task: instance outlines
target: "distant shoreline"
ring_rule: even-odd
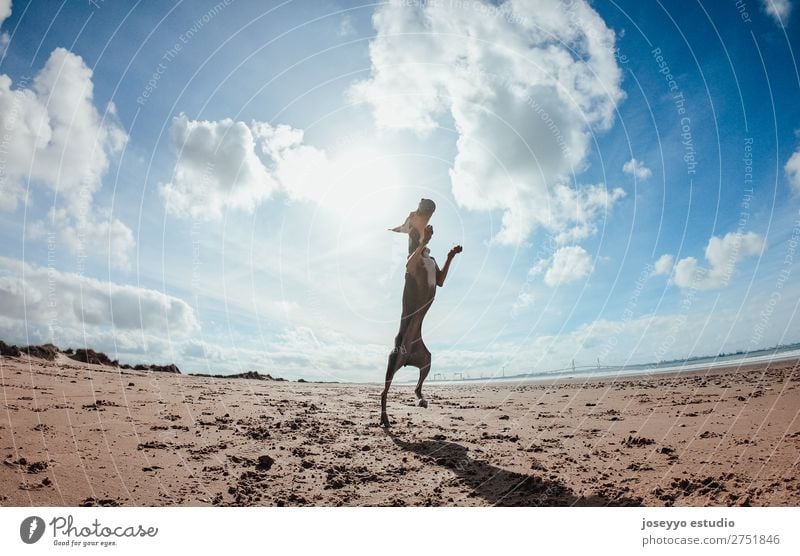
[[[432,386],[443,385],[487,383],[498,384],[513,382],[545,382],[579,380],[605,380],[611,378],[644,378],[657,375],[661,376],[676,375],[685,376],[692,373],[728,372],[757,366],[763,368],[775,363],[783,363],[794,360],[800,362],[800,349],[773,352],[769,355],[745,355],[740,357],[724,355],[724,359],[711,357],[700,360],[688,360],[682,365],[676,365],[671,362],[662,364],[640,364],[616,367],[585,367],[581,370],[565,371],[560,370],[518,374],[509,376],[481,377],[454,379],[428,379],[426,384]],[[416,378],[405,380],[399,380],[397,384],[416,384]]]

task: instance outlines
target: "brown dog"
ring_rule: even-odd
[[[443,286],[452,260],[462,249],[461,245],[454,246],[448,254],[444,268],[440,269],[427,246],[433,235],[433,228],[428,223],[435,209],[433,201],[422,198],[418,210],[410,213],[404,224],[391,230],[409,234],[409,256],[407,260],[400,327],[395,340],[394,348],[389,356],[384,389],[381,396],[381,426],[390,427],[386,407],[388,392],[393,378],[398,369],[407,365],[418,367],[420,371],[420,376],[415,392],[421,407],[427,407],[427,403],[422,394],[422,385],[430,370],[431,362],[431,355],[422,338],[422,328],[423,320],[434,299],[437,286]]]

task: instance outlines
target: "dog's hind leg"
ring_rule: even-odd
[[[420,373],[420,377],[416,388],[415,393],[419,401],[418,405],[427,409],[428,403],[422,393],[422,387],[425,380],[429,373],[432,360],[431,354],[423,343],[422,348],[415,359],[414,365],[419,367]]]
[[[403,366],[405,357],[404,349],[402,344],[403,334],[401,333],[396,338],[395,343],[395,347],[390,354],[388,360],[384,389],[381,395],[381,417],[380,422],[381,426],[389,428],[390,424],[387,412],[387,403],[388,393],[394,376],[397,370]]]

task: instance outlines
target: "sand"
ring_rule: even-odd
[[[133,371],[79,363],[60,354],[54,363],[26,356],[0,358],[0,405],[0,506],[53,506],[358,505],[461,506],[512,505],[783,506],[800,504],[800,362],[649,377],[493,384],[432,385],[426,388],[429,408],[416,407],[412,386],[393,386],[388,411],[394,425],[388,432],[378,426],[380,385],[322,384],[200,377]],[[413,378],[413,369],[403,369],[398,378]]]

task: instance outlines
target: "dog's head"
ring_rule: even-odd
[[[434,212],[436,208],[434,201],[422,197],[418,206],[417,210],[410,212],[403,224],[394,228],[390,228],[390,231],[401,233],[408,233],[414,228],[420,233]]]
[[[429,218],[435,212],[436,208],[434,201],[430,199],[422,198],[419,204],[416,212],[421,216]]]

